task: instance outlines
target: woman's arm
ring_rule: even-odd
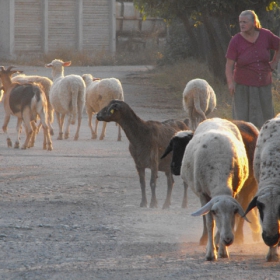
[[[235,91],[235,83],[233,78],[233,74],[234,66],[235,62],[232,60],[227,58],[226,65],[225,73],[226,75],[227,83],[230,94],[233,95]]]
[[[279,49],[274,52],[274,55],[272,61],[269,62],[271,69],[274,70],[277,68],[280,57],[280,42],[279,45]]]

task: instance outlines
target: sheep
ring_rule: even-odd
[[[158,175],[158,171],[164,171],[167,178],[167,184],[168,186],[166,199],[163,208],[168,208],[171,203],[171,194],[174,183],[174,180],[170,168],[170,156],[161,161],[160,160],[160,155],[172,136],[178,131],[184,129],[189,129],[183,121],[169,120],[162,122],[148,120],[150,121],[145,121],[138,117],[128,104],[123,101],[117,100],[112,100],[108,105],[98,112],[97,117],[98,121],[104,121],[109,122],[113,121],[119,124],[124,131],[129,141],[129,150],[131,155],[134,160],[139,177],[142,196],[140,207],[147,207],[145,175],[145,169],[147,168],[151,169],[151,175],[150,184],[152,195],[150,205],[151,208],[157,207],[156,190],[156,182]]]
[[[197,126],[201,121],[206,120],[208,115],[215,109],[216,105],[216,95],[213,89],[206,80],[197,78],[191,80],[187,83],[185,88],[183,92],[183,107],[187,114],[190,120],[190,129],[195,130]]]
[[[278,261],[277,244],[279,247],[280,235],[280,171],[280,146],[279,142],[280,136],[280,113],[274,118],[268,120],[261,128],[257,142],[253,162],[254,174],[258,184],[258,190],[255,196],[251,201],[246,210],[245,214],[257,207],[260,217],[262,229],[262,236],[264,243],[270,247],[266,256],[266,261]]]
[[[25,149],[29,147],[30,139],[35,132],[36,126],[34,122],[39,114],[43,128],[44,134],[43,150],[44,149],[52,150],[53,149],[47,121],[48,121],[47,101],[44,93],[40,85],[33,83],[29,83],[21,85],[17,83],[12,83],[11,76],[15,73],[20,72],[16,70],[11,70],[13,66],[8,67],[6,70],[4,66],[0,66],[0,77],[2,81],[4,90],[4,96],[3,98],[5,114],[4,123],[2,128],[7,137],[8,148],[12,146],[11,140],[7,132],[7,126],[11,115],[18,117],[17,126],[17,140],[14,146],[15,148],[19,148],[21,125],[22,119],[24,123],[26,134],[26,139],[21,148]]]
[[[48,121],[50,132],[51,135],[54,135],[53,128],[51,124],[53,123],[53,109],[51,103],[50,105],[49,95],[50,89],[53,83],[52,80],[47,77],[42,76],[32,75],[31,75],[20,74],[13,77],[12,78],[12,82],[17,82],[15,83],[23,84],[31,82],[33,82],[41,85],[46,96],[47,101],[48,105],[48,116],[49,120]],[[39,132],[39,128],[38,126],[38,130]]]
[[[206,260],[217,260],[216,249],[218,244],[218,258],[229,258],[227,247],[233,243],[234,239],[233,231],[235,214],[238,214],[248,221],[241,206],[234,197],[240,192],[249,174],[249,169],[247,156],[242,137],[237,127],[232,122],[218,118],[214,118],[206,120],[199,124],[195,132],[189,131],[190,137],[193,136],[186,147],[182,162],[181,171],[181,177],[187,185],[191,187],[192,189],[200,199],[202,207],[191,215],[195,216],[206,215],[206,224],[208,239],[206,253]],[[213,230],[216,222],[218,230],[214,245]]]
[[[93,131],[92,124],[92,115],[95,114],[107,105],[111,100],[116,99],[124,101],[123,90],[121,83],[118,79],[114,78],[109,78],[101,79],[95,78],[90,74],[83,74],[82,77],[85,82],[86,86],[86,109],[88,117],[88,124],[91,130],[92,140],[97,138],[98,121],[96,118],[95,128]],[[106,131],[106,122],[103,122],[102,132],[99,139],[102,140],[104,139]],[[118,136],[117,140],[121,142],[121,128],[118,124]]]
[[[253,169],[253,159],[255,147],[259,132],[257,128],[251,123],[239,120],[232,120],[239,130],[241,134],[243,142],[245,146],[246,151],[249,165],[249,175],[242,188],[240,192],[236,197],[237,200],[244,209],[246,208],[252,198],[253,198],[257,191],[258,186],[254,176]],[[185,149],[190,140],[192,139],[193,133],[186,131],[179,131],[174,135],[161,158],[164,158],[168,153],[173,152],[171,163],[171,170],[174,175],[181,175],[181,170],[182,160],[184,155]],[[252,232],[252,236],[254,241],[258,241],[260,237],[260,228],[258,220],[257,213],[253,212],[250,218],[251,222],[250,225]],[[235,232],[235,242],[239,243],[243,243],[244,239],[243,231],[243,227],[244,219],[240,218],[240,219],[236,221],[237,226]],[[200,245],[205,245],[207,241],[207,234],[205,222],[205,216],[203,216],[203,232],[202,236],[200,240]]]
[[[78,123],[75,135],[73,140],[78,140],[79,136],[79,132],[81,124],[82,118],[82,114],[85,103],[85,84],[81,76],[75,75],[74,74],[70,75],[64,76],[64,67],[67,67],[71,65],[71,61],[64,62],[58,59],[54,59],[51,63],[45,65],[45,67],[52,68],[53,84],[51,87],[49,95],[50,102],[56,114],[59,127],[59,133],[58,140],[63,140],[63,128],[65,115],[68,115],[68,120],[64,135],[64,139],[69,139],[70,124],[75,124],[76,119],[78,114]]]

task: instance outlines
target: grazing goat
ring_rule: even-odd
[[[68,120],[64,135],[64,139],[69,139],[70,124],[75,124],[76,119],[78,114],[78,123],[76,132],[73,140],[78,140],[80,127],[81,125],[83,109],[85,104],[85,84],[81,76],[75,75],[74,74],[70,75],[64,76],[64,67],[71,66],[71,61],[65,62],[61,60],[55,59],[51,63],[44,65],[47,67],[52,68],[53,84],[51,87],[49,96],[50,102],[56,114],[59,127],[59,133],[58,140],[63,140],[63,128],[65,115],[68,115]]]
[[[145,169],[147,168],[151,169],[151,175],[150,184],[152,195],[150,207],[157,207],[156,190],[156,182],[158,175],[158,171],[164,171],[167,178],[167,183],[168,187],[166,200],[162,208],[168,208],[171,203],[171,194],[174,183],[174,180],[170,168],[171,155],[160,162],[160,156],[171,138],[177,131],[188,128],[185,123],[180,121],[170,120],[163,122],[151,121],[145,121],[139,118],[126,102],[117,100],[113,100],[97,114],[97,119],[101,121],[111,122],[112,121],[117,122],[123,129],[130,143],[129,148],[130,153],[134,160],[140,181],[142,196],[140,207],[147,207],[145,175]]]
[[[49,95],[50,89],[53,83],[51,79],[47,78],[48,77],[34,75],[30,76],[30,75],[21,74],[13,77],[12,78],[12,82],[15,83],[23,84],[30,83],[35,83],[40,84],[46,96],[48,107],[48,122],[51,136],[52,135],[54,135],[53,129],[51,124],[53,123],[53,111],[54,111],[51,104],[50,105]],[[40,125],[39,125],[38,130],[39,132],[40,126]]]
[[[90,74],[83,74],[82,77],[85,82],[86,86],[86,109],[88,117],[88,124],[91,130],[92,139],[96,139],[97,137],[98,121],[96,117],[95,128],[93,131],[92,122],[92,115],[97,113],[103,108],[108,105],[110,101],[115,99],[124,101],[123,90],[121,83],[118,79],[114,78],[109,78],[101,79],[95,78]],[[99,139],[102,140],[104,139],[106,131],[106,122],[103,122],[102,132]],[[118,124],[118,136],[117,140],[121,142],[121,128]]]
[[[2,81],[4,90],[4,95],[3,99],[5,112],[5,117],[3,127],[2,127],[5,134],[7,134],[7,141],[8,147],[12,146],[11,140],[7,132],[7,126],[11,115],[18,117],[17,126],[17,140],[14,147],[19,149],[20,141],[21,123],[23,119],[26,133],[26,139],[21,148],[24,149],[30,147],[30,139],[33,133],[36,133],[36,126],[34,122],[39,114],[39,116],[43,127],[44,137],[43,149],[52,150],[52,144],[49,132],[48,123],[48,119],[47,102],[45,94],[39,85],[31,83],[21,85],[17,83],[12,83],[11,76],[15,73],[20,72],[16,70],[10,70],[14,67],[12,65],[6,69],[2,66],[0,68],[0,77]]]
[[[257,191],[257,183],[254,176],[253,169],[253,159],[255,147],[259,132],[257,128],[251,123],[243,121],[237,120],[231,121],[236,125],[240,132],[242,137],[243,142],[245,146],[249,165],[249,175],[242,188],[238,195],[237,194],[236,199],[244,210],[247,206],[256,193]],[[194,134],[190,131],[178,131],[171,140],[169,144],[161,158],[163,158],[172,151],[173,153],[171,164],[171,170],[174,175],[181,175],[181,170],[182,160],[184,155],[185,149],[187,145],[192,138]],[[253,240],[258,241],[260,237],[260,228],[258,220],[257,213],[254,211],[250,217],[250,225],[252,232]],[[244,239],[243,230],[244,219],[237,217],[239,220],[236,219],[235,242],[239,243],[243,243]],[[203,232],[202,236],[200,240],[200,245],[205,245],[207,241],[207,233],[205,221],[205,216],[203,216]]]
[[[190,122],[190,129],[195,130],[199,123],[207,118],[206,116],[214,110],[216,106],[216,97],[215,93],[213,89],[206,80],[200,79],[197,78],[189,81],[186,86],[183,92],[183,106],[188,115]]]
[[[192,214],[193,216],[206,215],[206,225],[208,238],[206,254],[206,260],[214,260],[217,258],[216,253],[216,248],[218,245],[218,257],[223,258],[228,258],[227,246],[231,245],[235,239],[233,234],[235,214],[238,214],[246,219],[242,207],[234,197],[240,192],[249,174],[249,169],[247,156],[242,137],[236,125],[229,121],[217,118],[213,118],[200,123],[195,132],[189,131],[190,137],[193,136],[186,147],[182,162],[181,171],[181,176],[188,186],[190,186],[200,199],[202,208]],[[216,222],[218,230],[214,243],[213,230]]]
[[[278,247],[280,239],[280,162],[280,113],[276,117],[264,123],[260,131],[256,146],[253,164],[255,177],[258,183],[258,191],[246,209],[245,214],[246,214],[254,208],[257,207],[260,215],[262,230],[262,236],[264,243],[270,248],[266,257],[266,261],[278,261],[277,247]]]

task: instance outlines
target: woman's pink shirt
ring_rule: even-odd
[[[270,60],[270,50],[279,50],[280,38],[267,29],[261,28],[259,31],[259,35],[256,41],[252,43],[248,41],[239,33],[232,37],[230,41],[226,55],[226,58],[230,59],[235,61],[234,76],[234,81],[239,84],[250,86],[254,86],[259,87],[269,85],[272,81],[271,68],[269,64]]]

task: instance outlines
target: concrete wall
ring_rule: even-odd
[[[0,57],[10,57],[24,53],[44,53],[53,52],[63,49],[95,51],[104,50],[114,54],[116,47],[115,0],[8,0],[0,0]]]

